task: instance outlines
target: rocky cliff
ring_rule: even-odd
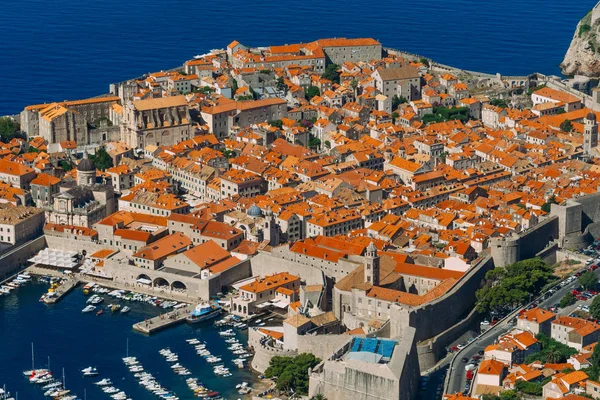
[[[572,41],[563,61],[560,66],[563,74],[569,76],[576,75],[583,75],[591,77],[596,77],[600,76],[600,20],[596,17],[600,12],[597,5],[596,8],[588,13],[578,24]]]

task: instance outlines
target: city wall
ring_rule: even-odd
[[[408,310],[398,306],[392,306],[390,317],[392,322],[390,336],[395,337],[400,335],[405,325],[409,325],[416,329],[416,341],[422,341],[432,338],[449,329],[456,326],[454,332],[447,332],[447,335],[464,333],[456,323],[466,318],[471,311],[476,300],[475,293],[480,286],[481,281],[487,272],[495,267],[492,258],[488,256],[481,259],[446,293],[441,297],[419,307]]]
[[[259,253],[259,254],[250,259],[250,261],[252,276],[263,276],[275,274],[285,271],[298,276],[308,285],[321,285],[325,286],[326,283],[324,274],[320,269],[307,265],[297,263],[293,261],[280,258],[273,256],[268,253]]]
[[[0,257],[0,280],[5,280],[28,265],[28,261],[27,260],[46,247],[46,241],[44,236],[41,236],[18,246],[7,252]]]
[[[479,314],[474,307],[465,319],[463,319],[453,326],[434,337],[417,344],[417,348],[420,370],[424,371],[435,366],[440,359],[445,356],[447,347],[459,338],[463,334],[469,330],[479,331]]]
[[[521,260],[536,257],[541,251],[544,258],[551,258],[552,256],[546,249],[550,243],[559,238],[559,216],[553,215],[532,228],[521,233],[507,238],[495,238],[490,241],[491,252],[495,266],[499,267],[509,265]]]

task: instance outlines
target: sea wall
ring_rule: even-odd
[[[29,241],[6,252],[0,258],[0,281],[4,280],[21,270],[29,264],[27,260],[46,247],[46,241],[44,236],[39,237]]]

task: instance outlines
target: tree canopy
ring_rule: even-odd
[[[467,122],[469,119],[470,111],[468,107],[454,107],[450,108],[446,107],[433,107],[433,113],[424,115],[422,119],[424,123],[428,124],[431,123],[443,122],[453,120],[459,120],[462,122]]]
[[[590,306],[590,313],[594,319],[600,319],[600,296],[595,296]]]
[[[566,119],[560,124],[560,127],[561,131],[566,132],[570,132],[573,130],[573,126],[570,120]]]
[[[336,64],[330,64],[325,69],[325,71],[322,75],[322,77],[331,81],[334,83],[340,83],[340,73],[338,72],[339,66]]]
[[[563,297],[559,303],[559,307],[562,308],[566,307],[575,303],[576,302],[576,298],[575,297],[571,292],[567,292]]]
[[[392,98],[392,108],[393,110],[397,109],[400,104],[403,104],[408,102],[408,101],[405,97],[401,96],[394,95]]]
[[[319,96],[320,94],[319,88],[315,86],[310,86],[306,89],[305,93],[305,97],[308,101],[309,100],[316,96]]]
[[[547,213],[549,213],[551,209],[551,204],[557,204],[556,196],[552,195],[545,204],[542,205],[541,210]]]
[[[103,146],[96,151],[95,155],[90,155],[90,159],[96,168],[103,171],[113,166],[113,162],[112,158],[106,151]]]
[[[490,102],[491,105],[502,108],[508,108],[508,104],[507,104],[506,100],[502,99],[492,99]]]
[[[476,293],[477,301],[477,309],[481,312],[488,312],[493,311],[503,313],[507,312],[524,303],[533,295],[538,294],[544,286],[554,279],[551,267],[538,258],[532,258],[515,263],[502,268],[496,268],[487,272],[480,288]]]
[[[592,289],[597,286],[598,282],[598,279],[594,273],[590,271],[588,271],[579,276],[578,280],[582,287],[587,290]]]
[[[309,380],[308,373],[308,369],[316,366],[321,361],[312,354],[308,353],[304,353],[294,357],[287,357],[275,356],[270,361],[269,366],[265,372],[266,378],[277,377],[276,385],[277,389],[285,391],[293,391],[294,393],[306,395],[308,392],[308,386]]]
[[[8,142],[14,138],[18,136],[20,129],[20,125],[10,117],[0,117],[0,137],[3,142]]]
[[[525,361],[528,364],[539,359],[543,363],[549,362],[550,363],[564,363],[572,355],[577,353],[577,350],[559,342],[549,337],[542,333],[535,335],[541,346],[540,352],[529,355]]]

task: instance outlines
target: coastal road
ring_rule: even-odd
[[[456,353],[451,363],[448,371],[447,386],[444,393],[455,393],[464,391],[466,382],[466,374],[465,367],[469,362],[465,363],[460,360],[465,357],[471,360],[473,356],[484,350],[488,345],[493,344],[496,339],[507,332],[514,327],[510,322],[519,313],[520,308],[482,334],[460,351]],[[547,308],[558,303],[567,292],[571,291],[580,285],[577,279],[563,287],[555,286],[556,292],[546,299],[542,296],[534,300],[540,308]],[[573,311],[578,304],[587,302],[578,302],[577,304],[558,311],[560,315],[567,315]],[[600,277],[600,268],[593,272]]]

